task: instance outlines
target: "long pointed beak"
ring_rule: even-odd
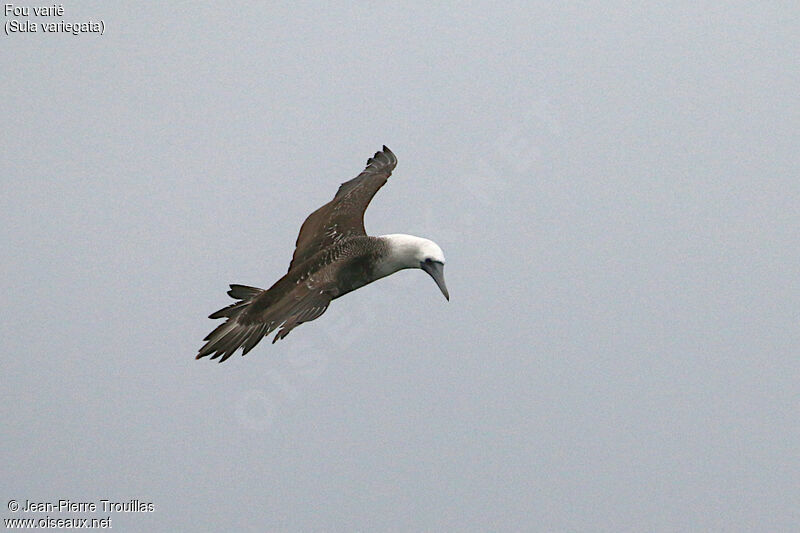
[[[449,301],[449,294],[445,282],[443,270],[444,266],[441,262],[436,262],[426,263],[421,263],[421,268],[427,272],[434,280],[447,300]]]

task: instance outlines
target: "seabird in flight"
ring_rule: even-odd
[[[375,237],[366,235],[363,221],[364,213],[373,196],[386,182],[397,163],[396,156],[384,145],[382,150],[369,159],[363,172],[341,185],[333,199],[309,215],[301,227],[296,243],[296,248],[287,273],[267,290],[237,284],[231,285],[228,294],[238,301],[210,315],[211,319],[227,319],[204,339],[206,343],[198,352],[196,359],[208,356],[221,362],[226,360],[240,347],[247,353],[265,336],[280,327],[272,342],[287,336],[292,329],[303,323],[314,320],[323,314],[332,300],[381,278],[406,268],[420,268],[430,275],[448,301],[449,297],[443,274],[445,260],[441,248],[431,240],[404,234],[392,234]]]

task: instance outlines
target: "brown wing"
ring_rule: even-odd
[[[313,284],[300,283],[278,301],[264,307],[262,299],[269,299],[268,291],[244,286],[232,285],[229,294],[241,301],[213,313],[209,318],[218,318],[227,317],[226,322],[220,325],[205,338],[206,343],[198,352],[196,359],[211,355],[211,359],[220,358],[219,362],[223,362],[233,354],[239,347],[243,347],[243,355],[250,351],[263,337],[281,326],[273,341],[284,338],[292,329],[305,322],[313,321],[324,313],[332,299],[331,293]]]
[[[386,182],[397,163],[396,156],[384,145],[382,151],[377,152],[372,158],[368,159],[366,167],[358,176],[342,184],[333,199],[309,215],[301,227],[296,243],[296,249],[289,267],[289,270],[312,256],[317,252],[346,237],[366,234],[363,221],[364,213],[374,195]]]

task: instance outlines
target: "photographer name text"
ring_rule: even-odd
[[[92,513],[96,512],[109,513],[151,513],[155,511],[154,503],[134,499],[124,502],[120,502],[103,499],[97,501],[81,502],[65,499],[61,499],[56,502],[46,501],[34,501],[26,499],[23,503],[9,502],[9,509],[13,512],[40,513],[44,512],[51,513],[55,512],[66,513]]]

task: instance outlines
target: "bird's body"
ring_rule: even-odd
[[[430,240],[403,234],[386,235],[377,237],[367,236],[363,226],[363,213],[376,192],[387,180],[397,162],[393,153],[385,147],[368,161],[366,169],[355,178],[341,185],[334,199],[309,215],[300,230],[294,255],[288,272],[267,290],[241,285],[232,285],[228,294],[239,301],[212,314],[210,318],[228,318],[225,322],[211,332],[197,355],[198,359],[207,355],[224,361],[242,346],[244,355],[266,335],[280,327],[272,343],[286,336],[294,327],[317,318],[323,314],[332,300],[404,268],[422,268],[432,276],[445,296],[449,299],[443,276],[444,257],[440,248]]]

